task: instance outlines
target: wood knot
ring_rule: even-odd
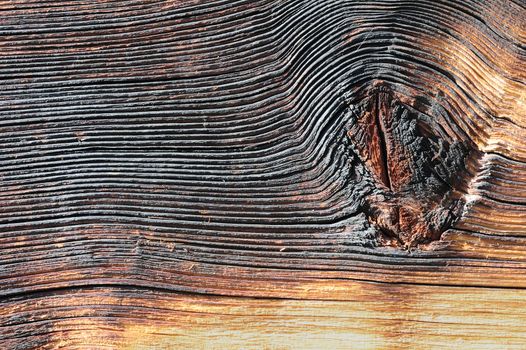
[[[435,240],[461,216],[464,205],[463,193],[468,179],[474,175],[466,171],[466,163],[469,157],[478,152],[469,141],[461,140],[455,135],[448,135],[441,123],[448,122],[421,112],[412,106],[402,103],[388,86],[380,84],[373,87],[365,97],[354,103],[348,122],[347,134],[359,159],[366,169],[374,188],[371,194],[365,199],[363,207],[369,221],[377,230],[379,239],[383,244],[404,247],[410,247]]]

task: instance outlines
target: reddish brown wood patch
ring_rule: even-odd
[[[461,140],[457,140],[441,131],[440,122],[399,100],[387,84],[379,83],[357,105],[353,105],[348,130],[348,135],[362,163],[366,168],[376,188],[366,199],[365,211],[371,224],[377,229],[382,241],[386,244],[407,247],[435,240],[460,217],[464,205],[463,192],[469,173],[465,173],[466,158],[479,153],[472,144]]]

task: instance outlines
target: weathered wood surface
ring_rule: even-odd
[[[0,1],[0,343],[4,349],[343,348],[526,348],[526,3],[522,1],[317,1]]]

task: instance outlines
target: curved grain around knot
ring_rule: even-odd
[[[526,286],[518,266],[525,267],[526,195],[525,7],[522,1],[236,1],[86,1],[55,3],[39,1],[1,1],[0,36],[0,170],[1,186],[0,231],[2,296],[87,285],[124,285],[183,291],[252,296],[291,296],[302,287],[287,282],[332,279],[489,286]]]

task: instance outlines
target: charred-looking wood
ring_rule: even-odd
[[[202,0],[182,1],[160,0],[0,0],[0,350],[73,349],[349,349],[401,349],[486,348],[525,349],[526,340],[526,0]]]
[[[386,83],[378,83],[360,100],[351,102],[347,133],[361,162],[365,166],[374,186],[372,193],[365,198],[364,209],[369,221],[377,230],[381,242],[390,245],[409,247],[439,239],[442,233],[458,220],[464,207],[464,196],[466,184],[471,174],[465,170],[468,158],[479,154],[473,144],[462,140],[455,140],[453,136],[445,133],[438,120],[399,100],[394,92]]]

